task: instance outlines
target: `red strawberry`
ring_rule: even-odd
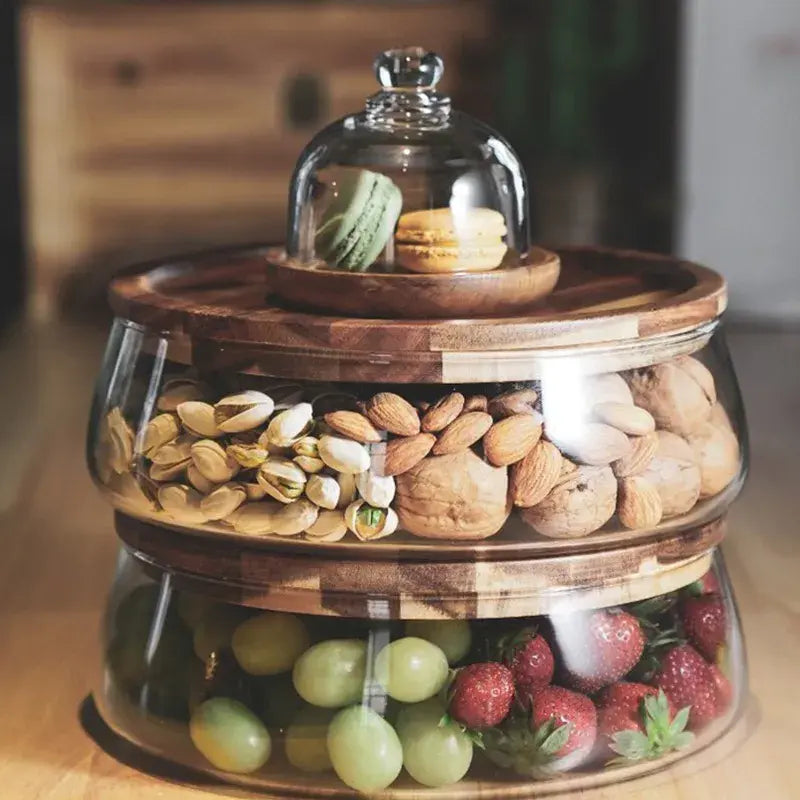
[[[687,597],[681,602],[680,613],[686,635],[690,643],[709,661],[715,661],[719,647],[725,642],[726,626],[726,618],[725,611],[721,597],[716,594],[708,594],[697,597]]]
[[[512,672],[517,696],[526,708],[530,705],[530,698],[538,690],[550,684],[553,677],[555,664],[553,654],[546,640],[533,629],[526,628],[510,640],[505,646],[504,659],[506,664]]]
[[[660,671],[654,677],[654,684],[662,689],[674,706],[680,708],[691,706],[689,718],[689,729],[696,730],[703,728],[717,716],[717,689],[711,667],[690,644],[676,646],[668,651],[662,659]]]
[[[627,612],[614,610],[599,610],[586,615],[571,615],[565,618],[552,618],[556,639],[563,662],[566,682],[571,688],[590,694],[626,676],[639,661],[644,649],[646,638],[637,618]]]
[[[713,570],[709,570],[700,578],[687,586],[682,590],[682,594],[692,596],[699,596],[709,594],[720,594],[720,586],[716,575]]]
[[[716,690],[716,707],[718,716],[723,714],[731,705],[733,698],[733,689],[731,683],[716,664],[711,664],[710,669]]]
[[[607,688],[615,691],[605,692],[602,701],[610,703],[598,710],[598,731],[601,747],[617,754],[615,761],[624,763],[659,757],[670,751],[684,748],[692,742],[693,734],[684,731],[689,715],[689,707],[685,708],[674,715],[669,701],[664,692],[641,684],[617,684]]]
[[[566,730],[563,744],[550,755],[556,757],[564,756],[571,753],[590,749],[594,743],[597,731],[597,715],[595,707],[591,700],[585,695],[552,685],[539,690],[532,698],[531,711],[531,727],[537,733],[544,725],[556,731],[564,726],[568,726]]]
[[[509,713],[514,696],[514,685],[512,673],[505,665],[495,662],[474,663],[461,669],[457,673],[450,692],[449,713],[452,718],[469,728],[478,730],[495,726],[504,720]]]

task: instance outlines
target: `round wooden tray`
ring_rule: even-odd
[[[701,577],[710,567],[712,551],[725,536],[724,516],[701,526],[640,542],[632,537],[615,548],[602,551],[549,553],[538,557],[479,558],[473,561],[442,557],[432,560],[394,560],[370,557],[365,551],[333,554],[266,549],[251,537],[240,537],[235,548],[227,540],[154,525],[119,513],[115,516],[117,532],[129,551],[153,570],[172,572],[178,585],[228,602],[306,614],[371,618],[497,618],[546,614],[559,610],[602,607],[632,602],[675,590]]]
[[[275,296],[298,308],[323,313],[372,318],[419,319],[507,316],[526,312],[553,290],[559,277],[560,261],[556,254],[534,246],[524,261],[515,266],[503,266],[493,271],[472,273],[432,274],[366,272],[362,273],[331,269],[322,264],[310,267],[294,264],[283,254],[270,253],[266,260],[267,282]]]
[[[720,275],[704,267],[667,256],[597,248],[557,248],[562,266],[558,287],[536,307],[514,317],[431,320],[391,320],[328,316],[289,310],[269,296],[266,261],[279,257],[279,249],[251,247],[152,264],[136,275],[116,279],[110,289],[110,302],[116,314],[170,339],[168,358],[207,370],[225,370],[298,379],[406,383],[464,383],[534,379],[557,358],[570,358],[586,372],[611,371],[649,364],[703,347],[726,305],[727,289]]]

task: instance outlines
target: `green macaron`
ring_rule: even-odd
[[[392,235],[402,207],[402,195],[397,186],[386,176],[366,170],[348,170],[341,171],[334,185],[335,192],[323,215],[316,233],[315,246],[317,255],[329,264],[351,271],[364,271],[374,263]]]

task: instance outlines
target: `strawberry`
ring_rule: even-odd
[[[693,734],[685,731],[690,711],[687,706],[673,716],[670,703],[664,692],[639,684],[615,684],[624,688],[618,692],[619,698],[605,696],[604,701],[619,699],[618,705],[612,702],[598,711],[598,731],[601,744],[618,755],[611,763],[622,763],[657,758],[668,752],[686,747],[693,741]],[[631,703],[637,694],[639,699],[632,708]]]
[[[717,716],[717,689],[711,667],[691,645],[685,644],[674,647],[666,653],[662,660],[660,669],[654,678],[654,684],[662,689],[671,702],[677,707],[691,706],[688,721],[690,730],[698,730],[704,727]]]
[[[726,631],[726,617],[722,599],[718,594],[706,594],[698,597],[688,597],[683,599],[680,606],[680,615],[688,641],[708,660],[715,661],[719,647],[724,643]]]
[[[719,582],[713,570],[709,570],[699,579],[693,583],[688,585],[682,592],[687,595],[698,596],[709,594],[720,594],[720,588]]]
[[[533,696],[531,706],[531,727],[535,733],[551,727],[555,732],[567,728],[563,744],[550,755],[563,756],[579,750],[591,748],[595,741],[597,729],[597,714],[593,703],[587,696],[558,686],[549,686],[540,690]]]
[[[659,693],[656,688],[647,684],[623,681],[610,685],[602,690],[595,699],[595,703],[599,710],[614,707],[620,708],[631,717],[636,717],[640,709],[642,700],[647,696],[655,696]]]
[[[468,728],[478,730],[495,726],[501,723],[509,713],[514,697],[514,683],[512,673],[505,665],[495,662],[473,663],[457,671],[450,691],[449,710],[450,717]]]
[[[621,679],[635,667],[643,653],[646,638],[638,619],[626,611],[605,609],[578,616],[571,615],[562,621],[563,625],[560,631],[557,617],[552,619],[565,674],[565,681],[571,688],[589,694]]]
[[[533,628],[525,628],[509,640],[502,642],[504,661],[511,671],[513,676],[517,697],[525,707],[529,707],[532,694],[551,683],[555,666],[553,654],[547,641]]]
[[[731,683],[716,664],[711,664],[710,669],[716,690],[716,707],[718,716],[723,714],[731,705],[733,698],[733,689]]]

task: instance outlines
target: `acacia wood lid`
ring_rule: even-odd
[[[116,279],[110,287],[110,302],[117,315],[171,338],[170,358],[208,369],[225,369],[299,379],[447,383],[530,379],[537,376],[540,359],[580,351],[586,354],[586,370],[606,371],[650,363],[701,347],[727,303],[725,279],[706,267],[668,256],[599,248],[555,248],[562,264],[559,283],[550,295],[516,316],[497,318],[398,320],[337,317],[298,311],[281,305],[270,295],[266,260],[279,257],[279,250],[252,246],[147,265],[137,274]]]
[[[595,608],[637,601],[678,589],[701,577],[709,569],[713,550],[725,535],[724,517],[694,528],[675,531],[656,540],[629,538],[625,544],[610,550],[550,552],[546,557],[516,556],[495,558],[489,552],[481,559],[448,558],[391,560],[358,553],[299,552],[263,548],[256,537],[239,536],[236,546],[216,536],[199,537],[189,532],[147,523],[117,512],[115,518],[118,535],[133,555],[155,570],[172,572],[180,586],[224,601],[275,610],[321,615],[392,619],[497,618],[546,614],[559,610]]]

